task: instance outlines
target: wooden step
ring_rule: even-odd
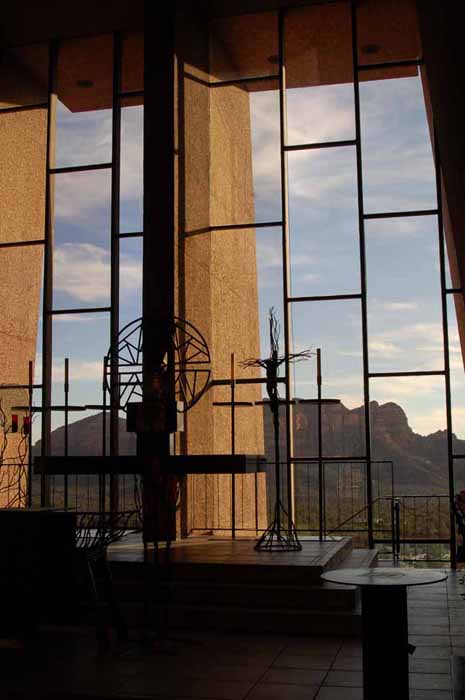
[[[378,564],[378,550],[374,549],[353,549],[337,568],[341,569],[352,568],[367,568],[376,567]]]
[[[163,607],[165,623],[170,630],[183,629],[199,629],[229,633],[258,634],[283,634],[307,636],[358,636],[361,631],[361,617],[359,609],[351,612],[343,611],[297,610],[285,608],[260,608],[232,607],[176,605]],[[144,607],[140,604],[123,605],[123,613],[130,628],[141,628],[144,623]]]
[[[154,585],[154,597],[158,596],[173,603],[200,606],[208,605],[213,600],[218,607],[236,606],[243,607],[308,609],[343,610],[350,611],[358,604],[359,596],[355,586],[340,586],[328,583],[306,586],[289,586],[261,584],[209,584],[174,580],[170,583],[162,583],[159,592]],[[115,595],[120,602],[128,602],[140,599],[143,589],[138,581],[115,584]]]
[[[174,547],[171,554],[171,577],[177,581],[204,582],[210,584],[224,584],[228,583],[241,584],[297,585],[306,585],[319,584],[321,575],[324,571],[337,568],[345,561],[352,551],[352,542],[350,538],[342,538],[338,541],[323,543],[325,550],[321,555],[313,556],[311,547],[317,543],[303,541],[303,552],[254,552],[254,541],[232,543],[232,550],[226,549],[231,543],[215,543],[219,551],[210,554],[208,543],[204,546],[191,546],[183,549]],[[136,578],[143,580],[144,566],[139,562],[110,561],[114,582],[127,578]],[[225,544],[225,555],[220,549]],[[237,546],[238,554],[233,551]]]

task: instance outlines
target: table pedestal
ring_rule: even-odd
[[[409,695],[408,617],[407,612],[407,586],[362,586],[363,669],[364,700],[408,700]]]

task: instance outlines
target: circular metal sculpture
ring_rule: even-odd
[[[161,370],[167,369],[168,361],[167,357],[170,353],[174,359],[174,378],[176,399],[183,404],[183,413],[191,408],[201,397],[208,388],[211,372],[211,356],[206,340],[195,327],[184,319],[173,317],[169,334],[172,344],[162,363]],[[115,348],[110,348],[105,359],[105,380],[106,388],[110,392],[112,375],[116,375],[118,384],[119,407],[125,411],[129,402],[142,400],[142,378],[143,336],[142,317],[129,323],[121,330]]]

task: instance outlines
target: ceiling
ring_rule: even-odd
[[[87,0],[75,5],[49,0],[39,8],[33,2],[19,2],[2,15],[4,44],[13,42],[14,37],[27,41],[61,36],[57,92],[59,99],[73,112],[111,108],[112,102],[113,30],[124,28],[122,90],[135,91],[143,89],[143,33],[127,30],[143,26],[143,0],[95,3],[93,10]],[[349,82],[353,80],[350,6],[348,2],[324,2],[288,9],[285,22],[285,56],[287,86],[301,87]],[[229,10],[271,8],[284,3],[255,0],[245,3],[228,1],[194,3],[186,0],[180,4],[185,9],[190,8],[199,18],[199,8],[212,15],[209,21],[211,41],[210,56],[211,81],[271,75],[277,73],[278,41],[278,21],[276,12],[248,13],[225,17]],[[358,0],[359,63],[364,64],[414,59],[420,57],[421,50],[414,0]],[[46,46],[27,46],[3,51],[0,75],[0,95],[4,106],[45,102],[48,71]],[[361,80],[415,75],[416,66],[361,72]],[[251,85],[249,89],[262,90],[277,86],[264,81]],[[160,21],[164,8],[160,5]],[[80,38],[66,38],[86,34]]]

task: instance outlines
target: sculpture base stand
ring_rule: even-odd
[[[257,551],[264,551],[271,552],[278,551],[282,552],[291,551],[302,551],[302,545],[299,541],[295,525],[289,517],[281,502],[277,501],[275,508],[275,514],[273,520],[256,544],[254,548]],[[282,526],[282,522],[288,521],[288,525],[287,529]]]

